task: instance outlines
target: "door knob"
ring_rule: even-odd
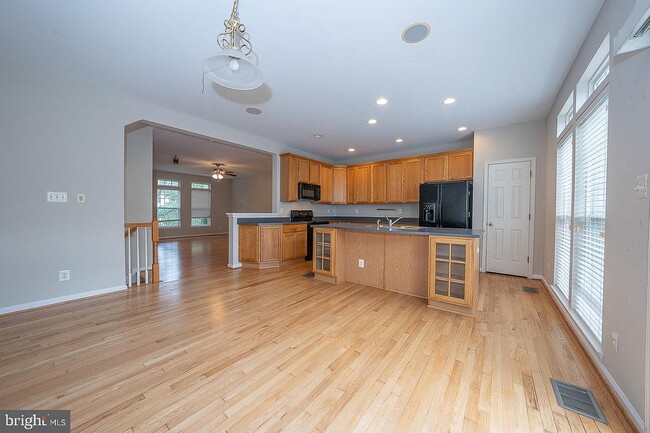
[[[491,227],[494,225],[492,224],[494,223],[490,222],[487,224]]]

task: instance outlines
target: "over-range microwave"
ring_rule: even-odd
[[[300,182],[298,185],[298,199],[304,199],[314,201],[320,201],[320,186],[318,185]]]

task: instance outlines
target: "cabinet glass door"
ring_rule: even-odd
[[[434,267],[432,274],[433,282],[430,292],[431,297],[442,301],[460,304],[467,304],[468,300],[467,273],[467,261],[469,250],[469,246],[464,239],[452,240],[448,238],[440,239],[432,238],[431,251],[434,255],[431,265]]]
[[[332,274],[332,233],[314,229],[315,248],[314,255],[314,272],[319,272],[327,274]]]

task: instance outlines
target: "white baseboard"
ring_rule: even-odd
[[[645,432],[645,425],[643,420],[633,406],[616,381],[604,365],[600,357],[593,349],[586,338],[553,290],[543,276],[539,275],[533,275],[533,278],[541,281],[568,324],[581,345],[613,392],[615,397],[618,401],[627,415],[639,432]]]
[[[107,294],[128,289],[126,285],[121,285],[113,287],[92,291],[80,293],[42,300],[0,308],[0,316],[6,314],[28,310],[66,302],[91,297]]]

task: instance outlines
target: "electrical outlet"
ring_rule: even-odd
[[[358,214],[359,213],[359,209],[357,208],[355,208],[355,214]]]
[[[77,196],[77,203],[84,203],[86,202],[86,198],[85,194],[81,193],[78,193]]]
[[[400,208],[397,209],[397,214],[402,214],[402,209]]]
[[[66,281],[70,280],[71,276],[70,275],[70,270],[63,270],[59,271],[59,281]]]
[[[618,332],[614,329],[613,329],[611,334],[612,336],[612,345],[616,353],[617,351],[618,353],[619,336]]]
[[[358,267],[360,268],[364,268],[365,266],[365,260],[363,259],[359,259],[358,262]]]

